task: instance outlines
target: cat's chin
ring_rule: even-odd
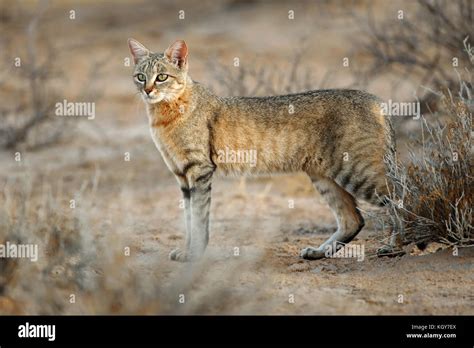
[[[143,98],[146,103],[149,104],[155,104],[160,102],[165,98],[161,97],[152,97],[154,98],[146,97],[144,96]]]
[[[150,99],[146,100],[146,103],[151,104],[156,104],[162,101],[164,99],[160,99],[156,98],[158,99]]]

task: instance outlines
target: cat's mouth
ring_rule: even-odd
[[[144,101],[150,104],[154,104],[159,102],[163,100],[164,98],[162,94],[160,93],[157,95],[149,95],[145,93],[142,93],[142,98],[143,96]]]

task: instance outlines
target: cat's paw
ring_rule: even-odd
[[[187,253],[178,248],[177,248],[173,250],[172,250],[169,255],[169,259],[173,261],[184,262],[190,261],[188,256]]]
[[[304,259],[310,260],[314,260],[324,258],[326,257],[325,252],[324,250],[317,248],[312,247],[308,247],[303,249],[302,249],[300,253],[300,257]]]

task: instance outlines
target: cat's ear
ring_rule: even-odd
[[[186,67],[187,65],[187,60],[188,50],[185,41],[181,40],[178,40],[175,42],[170,46],[169,46],[165,52],[165,56],[167,57],[170,62],[174,64],[180,68]]]
[[[129,40],[128,38],[128,43],[130,50],[131,53],[134,59],[135,64],[140,60],[149,56],[150,52],[148,49],[139,42],[137,40],[130,38]]]

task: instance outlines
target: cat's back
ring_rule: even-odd
[[[268,129],[280,126],[290,127],[293,125],[297,127],[312,127],[326,123],[331,123],[350,128],[351,124],[363,129],[366,125],[377,125],[385,127],[388,122],[382,114],[381,99],[365,91],[346,89],[327,89],[310,91],[292,94],[263,97],[231,97],[221,98],[221,104],[220,117],[233,124],[244,122],[249,122],[259,124]]]
[[[379,99],[379,98],[363,90],[349,89],[321,89],[317,90],[311,90],[302,92],[269,96],[253,97],[242,96],[236,97],[229,97],[221,98],[229,104],[244,102],[245,103],[253,103],[258,104],[277,103],[275,104],[284,103],[290,101],[315,102],[322,101],[326,102],[346,100],[365,102],[363,101],[374,101]]]
[[[282,117],[286,118],[292,116],[319,118],[329,115],[354,116],[371,114],[376,107],[381,105],[382,99],[364,91],[347,89],[328,89],[324,90],[317,90],[291,94],[261,97],[232,97],[222,98],[223,112],[228,112],[230,117],[245,114],[260,118],[271,117],[274,121],[276,117]]]

